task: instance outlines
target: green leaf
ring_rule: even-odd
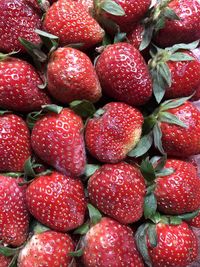
[[[89,231],[90,228],[88,223],[86,223],[82,225],[76,229],[73,233],[74,234],[84,235],[85,234]]]
[[[152,264],[149,255],[147,245],[147,232],[149,225],[150,224],[143,224],[137,229],[135,237],[136,241],[136,243],[137,247],[145,262],[148,266],[152,267]]]
[[[164,122],[171,124],[174,124],[184,128],[187,128],[187,125],[182,121],[178,119],[178,117],[168,112],[161,112],[159,115],[159,121]]]
[[[86,100],[76,100],[72,102],[69,105],[72,110],[77,114],[83,118],[87,118],[92,116],[95,112],[96,110],[94,106],[90,101]]]
[[[140,170],[142,174],[145,179],[146,180],[151,182],[155,180],[156,178],[155,172],[154,168],[149,159],[150,158],[146,158],[146,159],[142,161],[140,168]]]
[[[0,254],[5,255],[3,256],[9,257],[14,255],[19,251],[21,247],[19,248],[12,248],[1,246],[0,249]]]
[[[165,79],[163,79],[162,75],[160,75],[158,68],[156,69],[154,71],[154,69],[150,71],[151,75],[152,75],[153,83],[153,91],[155,98],[158,104],[159,103],[160,103],[163,98],[165,94],[165,90],[167,85]]]
[[[47,32],[37,29],[35,31],[39,36],[44,37],[55,40],[58,40],[60,38],[56,36]]]
[[[172,20],[180,20],[180,19],[173,9],[172,9],[168,7],[166,7],[164,11],[164,16],[169,19]]]
[[[53,104],[48,104],[50,105],[42,105],[42,110],[46,112],[53,112],[57,114],[60,114],[63,109],[63,107]]]
[[[97,170],[100,168],[100,165],[91,164],[87,164],[84,172],[84,175],[88,177],[92,176],[96,171]]]
[[[160,105],[160,111],[165,111],[169,109],[172,109],[178,107],[182,105],[192,97],[194,95],[187,97],[186,97],[175,99],[171,99],[164,102]]]
[[[31,225],[30,228],[33,233],[36,234],[42,233],[50,230],[51,229],[46,226],[35,220],[34,220]]]
[[[124,16],[125,14],[125,12],[123,8],[113,0],[106,0],[102,2],[100,6],[100,8],[107,12],[107,13],[117,16]]]
[[[9,172],[5,173],[1,173],[1,175],[10,177],[17,178],[22,176],[25,174],[22,172]]]
[[[152,216],[150,217],[152,218],[150,218],[152,222],[154,222],[156,224],[160,222],[162,218],[161,217],[160,213],[158,212],[157,212]]]
[[[196,41],[188,44],[180,43],[181,44],[177,44],[169,48],[166,49],[172,53],[176,52],[176,51],[184,49],[185,50],[192,50],[198,47],[199,43],[199,40]]]
[[[101,108],[99,109],[95,112],[93,116],[97,118],[101,117],[105,112],[105,110]]]
[[[142,34],[142,41],[140,45],[139,50],[142,51],[148,47],[150,43],[153,36],[154,27],[153,25],[150,25],[146,26]]]
[[[199,214],[199,210],[196,210],[196,211],[184,214],[180,215],[178,215],[179,218],[183,220],[187,220],[185,221],[190,220],[191,220],[197,216]]]
[[[114,39],[114,43],[116,43],[123,42],[126,38],[126,36],[127,34],[123,32],[119,32],[115,35]]]
[[[176,216],[170,216],[168,217],[169,219],[169,223],[172,225],[178,225],[182,223],[182,219],[180,217]]]
[[[11,113],[11,111],[7,110],[0,110],[0,115],[5,115]]]
[[[152,146],[153,140],[152,134],[150,132],[150,134],[143,136],[140,140],[136,147],[128,153],[128,156],[131,157],[139,157],[145,154],[150,148]]]
[[[15,254],[10,263],[8,266],[9,267],[18,267],[17,264],[18,254],[19,253]]]
[[[153,131],[154,144],[155,148],[159,150],[161,154],[165,155],[166,154],[163,148],[162,143],[162,132],[160,127],[158,123],[154,126]]]
[[[40,111],[36,111],[32,112],[27,115],[26,123],[28,124],[29,129],[30,129],[32,130],[35,124],[40,118],[42,115],[42,110]]]
[[[102,216],[100,212],[92,205],[91,204],[87,204],[87,205],[89,212],[89,216],[92,224],[94,225],[96,224],[101,220]]]
[[[74,257],[81,257],[83,254],[83,249],[79,249],[79,250],[73,252],[69,252],[69,254],[67,255]]]
[[[107,34],[109,33],[105,33],[102,43],[102,46],[106,46],[110,44],[112,44],[112,42],[111,37]]]
[[[167,155],[164,155],[161,157],[155,157],[150,160],[154,162],[154,163],[151,164],[156,164],[155,169],[156,172],[161,171],[164,167],[166,163],[167,157]],[[157,158],[156,162],[155,160]]]
[[[36,176],[36,174],[33,167],[33,163],[31,157],[30,157],[25,161],[24,168],[24,173],[26,177],[35,178]]]
[[[146,195],[149,195],[155,191],[156,186],[155,182],[154,184],[151,184],[151,185],[147,187],[146,191]]]
[[[156,176],[158,177],[162,177],[170,175],[174,173],[174,169],[172,168],[166,168],[164,169],[163,169],[159,171],[156,172]]]
[[[148,231],[147,230],[149,240],[151,247],[155,248],[157,245],[158,239],[156,229],[156,225],[154,224],[149,224]]]
[[[144,206],[144,215],[145,219],[151,218],[156,212],[157,208],[157,201],[155,196],[154,193],[151,193],[145,197]]]
[[[173,62],[180,61],[193,61],[194,59],[195,58],[185,53],[179,52],[175,52],[177,53],[172,54],[169,59],[171,61],[175,61]]]
[[[0,52],[0,61],[1,61],[9,57],[18,53],[19,53],[20,50],[16,51],[15,51],[5,54]]]
[[[171,76],[171,72],[169,68],[168,64],[167,64],[163,62],[162,62],[157,66],[159,67],[158,72],[159,70],[159,73],[166,82],[169,87],[171,87],[172,81]]]
[[[56,36],[41,30],[37,29],[35,31],[40,37],[43,42],[43,44],[47,47],[50,52],[51,52],[57,48],[58,46],[58,44],[59,38]]]

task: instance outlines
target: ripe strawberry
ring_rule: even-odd
[[[152,247],[148,238],[148,251],[153,267],[176,267],[178,266],[183,267],[187,266],[195,260],[197,256],[198,250],[197,238],[193,232],[185,222],[183,222],[179,225],[172,225],[160,223],[156,225],[157,241],[157,247]]]
[[[59,0],[50,7],[46,13],[43,26],[44,26],[45,30],[59,37],[60,44],[63,46],[72,43],[82,43],[85,48],[91,47],[98,43],[102,41],[104,34],[104,32],[99,25],[91,16],[82,4],[71,0]]]
[[[7,177],[0,175],[0,196],[1,194],[0,203],[1,208],[0,211],[0,239],[6,244],[13,246],[18,246],[22,245],[25,241],[27,237],[29,224],[29,214],[26,205],[25,194],[26,190],[26,186],[19,186],[18,184],[24,180],[20,178]]]
[[[82,257],[85,267],[102,267],[107,266],[114,267],[116,266],[143,267],[144,265],[140,256],[136,248],[135,242],[132,230],[128,227],[121,224],[109,218],[103,217],[99,223],[92,227],[86,235],[84,241],[84,252]]]
[[[137,24],[133,26],[131,30],[128,34],[127,36],[129,43],[135,47],[135,48],[139,50],[142,40],[142,34],[144,30],[144,29],[143,25],[139,24]]]
[[[126,224],[132,223],[139,220],[142,216],[143,210],[144,199],[146,188],[144,179],[139,170],[135,167],[123,162],[120,163],[111,165],[112,164],[105,164],[92,175],[89,180],[88,185],[88,190],[89,196],[91,203],[104,213],[109,216],[115,219],[121,223]]]
[[[40,176],[31,183],[28,188],[26,194],[27,205],[29,210],[34,217],[43,224],[53,229],[64,232],[74,229],[83,224],[86,207],[86,202],[84,196],[84,191],[82,183],[78,179],[74,179],[69,176],[66,176],[56,172],[53,172],[52,174],[44,176]]]
[[[42,105],[51,103],[49,98],[44,90],[37,88],[43,83],[39,75],[36,71],[30,64],[23,60],[12,57],[8,57],[0,62],[0,107],[11,110],[22,112],[28,112],[40,109]]]
[[[162,133],[162,144],[164,149],[168,155],[180,157],[186,157],[200,153],[200,111],[190,102],[186,101],[183,105],[172,109],[167,110],[167,112],[175,116],[186,125],[186,128],[166,122],[161,122],[160,125]]]
[[[18,39],[19,37],[24,38],[36,44],[40,44],[40,37],[35,33],[35,29],[41,28],[41,15],[39,10],[39,6],[37,5],[37,1],[17,0],[8,1],[6,0],[0,0],[0,15],[1,19],[0,30],[0,50],[2,51],[9,52],[16,51],[20,49],[23,53],[25,51],[24,47],[20,43]]]
[[[94,9],[94,4],[93,0],[73,0],[76,2],[80,3],[85,7],[88,12],[92,14],[92,13]]]
[[[0,255],[0,266],[3,267],[9,267],[9,265],[12,259],[11,257],[7,257],[1,254]]]
[[[65,174],[71,174],[74,176],[78,176],[83,174],[85,166],[86,161],[83,131],[84,126],[81,118],[68,108],[64,108],[60,113],[61,114],[50,113],[41,118],[39,121],[37,121],[32,131],[31,139],[32,145],[35,152],[43,161],[52,166],[57,170]]]
[[[200,228],[200,212],[196,215],[198,216],[196,216],[192,219],[187,221],[187,223],[191,226],[198,228]]]
[[[130,151],[135,147],[138,142],[140,138],[142,129],[143,117],[141,113],[136,109],[123,103],[116,102],[112,102],[107,104],[94,115],[94,118],[88,120],[86,127],[85,136],[86,142],[86,146],[93,157],[97,158],[100,161],[110,163],[115,163],[120,161],[124,159],[128,153]]]
[[[172,0],[174,1],[169,1],[168,7],[172,9],[178,16],[181,19],[177,20],[170,20],[166,21],[165,27],[159,31],[155,39],[156,43],[163,47],[171,46],[178,43],[189,43],[199,39],[200,37],[200,30],[199,32],[200,24],[200,2],[197,0]]]
[[[19,171],[23,171],[24,164],[26,160],[30,157],[31,153],[30,134],[27,126],[23,120],[18,116],[11,114],[5,114],[0,116],[0,156],[1,154],[0,161],[0,172],[11,171],[15,172]]]
[[[138,106],[144,104],[151,98],[152,92],[152,84],[150,75],[146,64],[144,60],[138,50],[131,45],[126,43],[118,43],[111,45],[107,46],[103,52],[97,60],[96,69],[102,88],[107,95],[125,103]]]
[[[182,214],[192,212],[197,210],[200,206],[200,180],[197,176],[197,172],[194,166],[190,163],[179,160],[173,159],[168,159],[165,165],[165,168],[173,168],[175,173],[162,177],[157,177],[156,181],[156,185],[155,194],[157,200],[158,208],[161,212],[168,214]]]
[[[71,261],[71,257],[67,254],[74,250],[74,245],[72,240],[70,236],[66,234],[60,233],[53,231],[48,231],[33,235],[26,245],[21,251],[19,255],[18,262],[18,267],[42,266],[63,267],[68,267]]]
[[[64,103],[69,103],[74,100],[80,100],[85,99],[94,102],[98,101],[101,96],[101,88],[98,79],[97,75],[91,62],[88,56],[82,52],[73,48],[67,47],[63,48],[60,48],[53,53],[48,64],[48,68],[47,72],[48,78],[48,89],[50,93],[54,96],[54,98]]]

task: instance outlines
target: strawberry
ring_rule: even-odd
[[[0,266],[3,267],[9,267],[10,261],[11,263],[12,258],[8,257],[5,256],[0,254]]]
[[[6,244],[14,246],[18,246],[22,245],[25,241],[27,237],[29,224],[29,214],[26,205],[25,193],[26,191],[26,186],[19,186],[19,182],[23,182],[23,178],[14,178],[1,175],[0,178],[0,196],[1,194],[0,203],[1,208],[0,211],[0,239]]]
[[[137,24],[133,26],[131,30],[128,34],[127,36],[129,43],[135,47],[135,48],[139,50],[142,40],[142,34],[144,30],[144,28],[142,24]]]
[[[74,245],[72,240],[70,236],[66,234],[53,231],[48,231],[36,234],[32,236],[25,246],[21,251],[19,255],[18,262],[18,267],[42,266],[64,267],[68,267],[71,261],[71,257],[67,254],[74,250]]]
[[[0,172],[9,171],[23,171],[24,164],[26,160],[30,157],[31,153],[30,134],[27,126],[20,116],[10,114],[5,114],[0,116],[0,155],[1,153],[0,162]]]
[[[105,217],[101,219],[101,221],[91,228],[87,233],[84,239],[84,246],[82,259],[85,267],[101,267],[108,266],[113,267],[117,266],[142,267],[144,266],[143,262],[136,248],[135,242],[132,230],[128,227],[121,224],[109,218]]]
[[[137,49],[131,45],[126,43],[116,43],[118,44],[108,45],[98,59],[96,65],[96,70],[103,90],[107,95],[116,99],[116,100],[124,102],[128,104],[137,106],[145,104],[151,97],[152,93],[152,84],[150,75],[146,64],[143,58]]]
[[[88,190],[89,196],[91,203],[104,213],[109,216],[124,224],[128,224],[137,221],[142,217],[143,211],[144,198],[146,189],[145,182],[139,170],[135,167],[123,162],[115,164],[105,164],[92,175],[89,180],[88,185]]]
[[[200,212],[192,219],[187,221],[187,223],[191,226],[198,228],[200,228]]]
[[[165,168],[171,168],[175,171],[171,174],[163,177],[157,177],[156,181],[156,185],[155,194],[157,200],[158,208],[161,212],[168,214],[182,214],[192,212],[200,208],[200,180],[197,176],[197,172],[194,166],[190,163],[179,160],[173,159],[168,159],[165,165]]]
[[[124,103],[114,102],[106,104],[102,109],[97,111],[93,118],[88,120],[86,127],[85,133],[86,145],[91,155],[99,160],[99,161],[109,163],[115,163],[120,161],[124,159],[129,151],[133,149],[138,142],[140,138],[142,129],[143,117],[141,113],[136,109]]]
[[[42,105],[50,103],[50,100],[45,91],[37,87],[43,83],[39,75],[34,68],[30,64],[23,60],[12,57],[8,57],[0,61],[0,107],[7,109],[16,111],[21,112],[28,112],[40,109]]]
[[[24,48],[19,41],[19,37],[24,38],[36,44],[40,44],[40,37],[35,33],[35,29],[41,28],[41,16],[38,5],[36,0],[32,1],[22,0],[14,0],[10,1],[4,0],[0,0],[0,15],[1,19],[0,30],[0,50],[6,52],[10,52],[14,51],[21,50],[21,52],[25,52]]]
[[[94,9],[94,4],[93,0],[73,0],[76,2],[80,3],[85,7],[88,12],[92,14]]]
[[[38,121],[36,123],[32,131],[31,140],[32,146],[35,152],[43,161],[52,166],[57,170],[66,174],[71,174],[74,176],[78,176],[83,174],[85,166],[86,161],[84,141],[83,134],[83,129],[84,125],[80,117],[71,110],[65,107],[58,115],[52,112],[44,116]]]
[[[179,20],[167,20],[163,29],[160,30],[156,36],[155,40],[157,44],[163,47],[171,46],[177,43],[189,43],[199,39],[200,37],[200,30],[199,32],[200,24],[200,2],[197,0],[172,0],[174,1],[169,1],[168,7],[174,11],[179,18]]]
[[[29,210],[34,217],[43,224],[51,228],[59,231],[64,232],[74,229],[83,224],[86,207],[86,202],[84,196],[84,191],[82,183],[78,179],[74,179],[69,176],[63,175],[57,172],[52,172],[52,174],[44,176],[40,176],[31,183],[28,187],[26,194],[27,205]]]
[[[159,222],[158,224],[149,226],[148,228],[141,226],[138,230],[136,234],[136,239],[138,247],[143,256],[145,256],[146,263],[148,263],[148,266],[159,267],[186,267],[191,263],[197,258],[198,248],[197,239],[195,235],[188,225],[184,222],[178,225],[173,225],[167,223]],[[141,245],[145,242],[147,247],[147,255],[144,251],[144,246]],[[156,238],[156,240],[152,239]]]
[[[85,48],[91,47],[102,41],[104,34],[104,32],[99,25],[91,16],[85,8],[83,4],[70,0],[59,0],[50,7],[46,13],[43,25],[45,30],[59,37],[60,44],[63,46],[72,43],[82,43]]]
[[[79,100],[85,99],[94,102],[98,101],[101,96],[101,88],[98,79],[97,75],[91,62],[88,56],[82,52],[76,49],[68,47],[60,48],[53,53],[48,64],[48,68],[47,72],[48,78],[48,89],[50,93],[54,96],[54,98],[64,103],[68,103],[74,100]]]

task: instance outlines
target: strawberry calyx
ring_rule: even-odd
[[[123,8],[117,3],[113,0],[95,0],[94,3],[95,11],[97,16],[98,16],[102,14],[102,12],[107,12],[109,14],[116,16],[124,16],[125,14],[125,12]]]
[[[39,234],[50,230],[51,229],[46,226],[42,224],[36,220],[33,220],[31,223],[30,227],[30,231],[34,234]]]
[[[12,267],[17,266],[17,259],[20,251],[23,247],[24,245],[21,246],[16,248],[11,248],[7,246],[0,246],[0,254],[1,254],[6,257],[12,257],[12,259],[8,266],[8,267]]]
[[[78,115],[84,119],[88,119],[86,118],[91,117],[95,114],[96,110],[96,109],[93,103],[87,100],[74,100],[76,101],[72,101],[69,105],[70,109],[71,109]]]
[[[50,6],[50,4],[48,0],[37,0],[38,3],[40,7],[43,12],[46,12]]]
[[[84,175],[87,179],[93,175],[96,171],[97,170],[100,168],[100,165],[94,164],[86,164],[85,171],[84,170]]]
[[[150,52],[152,58],[149,62],[149,67],[153,82],[153,92],[157,103],[160,103],[163,98],[165,94],[166,89],[172,85],[172,81],[171,72],[169,67],[167,63],[170,61],[176,62],[179,61],[190,61],[194,60],[194,58],[188,54],[181,51],[184,50],[188,51],[194,49],[198,46],[199,42],[200,41],[196,41],[189,44],[182,44],[174,45],[174,46],[163,49],[153,46],[153,47]]]
[[[0,55],[0,61],[2,61],[13,55],[17,54],[19,51],[12,51],[14,52],[6,53],[6,54],[1,52]]]
[[[173,9],[169,8],[168,5],[172,0],[162,0],[164,1],[159,1],[158,4],[150,8],[148,15],[142,22],[142,24],[144,27],[142,42],[141,42],[139,50],[141,51],[147,48],[149,45],[154,34],[155,34],[161,29],[165,27],[166,20],[179,20],[179,18]]]
[[[21,177],[25,174],[22,172],[8,172],[4,173],[1,173],[1,175],[10,177],[15,178]]]

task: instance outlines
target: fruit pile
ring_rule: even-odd
[[[0,0],[0,203],[0,267],[177,267],[200,266],[197,261],[200,250],[196,229],[200,228],[200,185],[198,160],[200,153],[200,110],[194,103],[200,99],[200,0],[194,0],[94,0]]]

